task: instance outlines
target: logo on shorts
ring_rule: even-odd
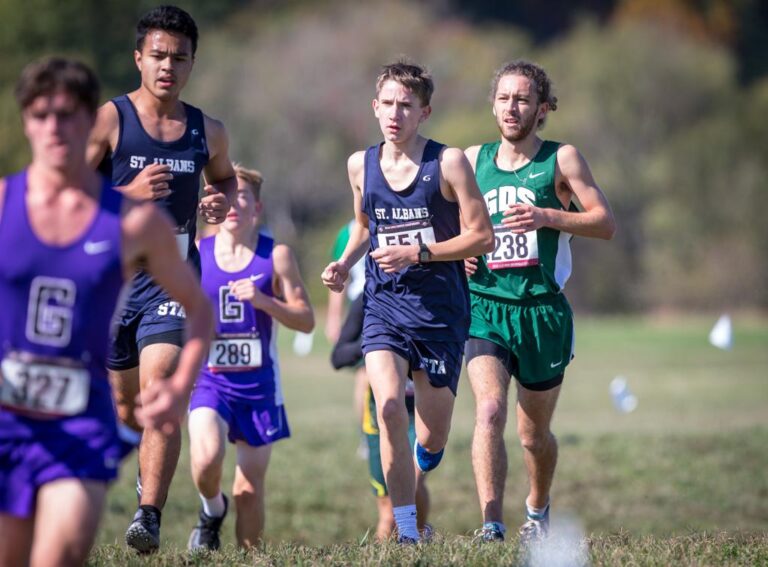
[[[172,301],[166,302],[159,305],[157,311],[157,315],[162,316],[168,315],[173,316],[180,318],[185,318],[186,316],[185,311],[183,307],[179,302]]]
[[[422,363],[426,371],[431,374],[443,375],[447,375],[445,364],[446,363],[442,360],[427,358],[422,358]]]
[[[562,364],[562,360],[556,363],[551,363],[550,366],[551,368],[555,368],[561,365]]]
[[[275,427],[269,427],[265,432],[267,436],[271,436],[275,434],[279,431],[279,428]]]
[[[432,178],[431,175],[424,175],[422,179],[424,182],[428,182],[431,181]]]

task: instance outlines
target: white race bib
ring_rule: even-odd
[[[182,259],[187,260],[188,256],[189,248],[189,234],[184,227],[178,227],[176,230],[176,240],[179,251]]]
[[[246,371],[260,368],[262,364],[262,352],[260,339],[256,336],[249,334],[242,335],[220,335],[212,341],[209,353],[208,364],[209,369],[215,372],[232,371]]]
[[[82,413],[87,407],[90,389],[90,374],[87,369],[75,364],[69,365],[65,361],[57,362],[29,357],[27,361],[11,355],[3,359],[1,364],[2,374],[0,378],[0,405],[25,412],[30,412],[50,417],[72,416]]]
[[[409,222],[391,225],[379,225],[377,228],[377,239],[379,247],[398,245],[427,244],[432,244],[436,243],[434,230],[429,220],[417,220]]]
[[[537,231],[533,230],[522,234],[516,234],[503,225],[494,225],[494,236],[495,242],[494,251],[486,255],[486,262],[489,269],[493,270],[534,266],[539,264],[539,259]]]

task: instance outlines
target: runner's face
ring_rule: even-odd
[[[141,51],[134,51],[135,62],[141,74],[142,87],[150,92],[160,100],[172,100],[178,97],[181,91],[186,84],[192,69],[194,59],[191,40],[182,34],[158,30],[150,30],[147,34]]]
[[[413,92],[394,80],[388,80],[382,86],[377,98],[373,100],[374,115],[378,118],[380,127],[386,141],[398,143],[407,140],[416,135],[420,124],[428,118],[431,111],[431,106],[422,106],[420,99]]]
[[[261,202],[256,200],[252,189],[249,183],[238,177],[237,179],[238,185],[236,196],[222,226],[222,228],[232,233],[244,232],[250,234],[253,229],[258,226],[262,207]]]
[[[50,95],[37,96],[22,112],[25,133],[30,143],[34,162],[44,164],[54,169],[63,170],[73,165],[79,165],[84,159],[87,140],[95,118],[73,95],[64,91],[60,91]]]
[[[513,74],[503,76],[499,81],[493,104],[493,113],[502,136],[512,143],[526,139],[531,133],[535,133],[539,119],[546,113],[547,105],[538,103],[537,95],[534,83],[525,76]]]

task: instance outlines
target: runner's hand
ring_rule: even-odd
[[[465,273],[468,277],[473,275],[477,271],[478,263],[478,257],[469,257],[464,260]]]
[[[260,309],[264,304],[266,297],[255,284],[253,279],[249,278],[246,278],[235,281],[230,281],[228,284],[230,288],[229,294],[235,296],[238,301],[246,301],[251,303],[255,308]]]
[[[170,166],[166,164],[153,163],[143,168],[135,178],[127,185],[123,187],[124,194],[133,200],[140,201],[156,200],[166,197],[171,194],[169,183],[173,178],[173,174],[170,171]]]
[[[167,434],[171,434],[180,424],[186,413],[188,405],[188,394],[184,391],[180,391],[174,387],[174,376],[168,379],[161,379],[153,381],[137,398],[136,417],[139,424],[146,428],[158,429]]]
[[[322,282],[332,291],[337,292],[342,292],[346,281],[349,275],[349,268],[345,262],[341,261],[331,262],[324,270],[321,275]]]
[[[517,204],[511,205],[504,211],[502,224],[511,229],[512,233],[519,234],[539,229],[546,226],[546,212],[541,208],[525,204]]]
[[[401,271],[411,265],[418,263],[419,245],[399,245],[385,246],[372,251],[370,255],[385,273],[392,273]]]
[[[211,224],[219,224],[224,221],[229,210],[230,206],[229,202],[226,196],[211,185],[206,185],[204,188],[205,196],[201,198],[199,205],[200,214],[206,223]]]

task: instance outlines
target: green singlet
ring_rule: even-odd
[[[492,342],[505,349],[517,359],[515,375],[523,385],[548,381],[563,373],[573,355],[573,321],[571,309],[561,291],[571,272],[570,235],[551,228],[543,228],[523,234],[514,234],[501,224],[504,211],[512,204],[521,203],[543,208],[565,209],[555,193],[556,159],[559,143],[545,140],[531,162],[513,172],[497,168],[496,161],[500,141],[481,146],[476,163],[476,177],[494,226],[495,250],[479,259],[477,271],[469,279],[472,315],[470,337]]]
[[[496,299],[523,300],[560,293],[571,272],[570,235],[550,228],[544,228],[523,234],[513,234],[501,226],[502,214],[510,204],[523,203],[542,208],[564,209],[556,195],[555,187],[556,156],[560,143],[552,141],[544,141],[532,161],[517,170],[509,171],[497,168],[495,159],[500,145],[499,141],[482,145],[477,158],[476,175],[478,184],[487,206],[495,232],[495,251],[480,258],[476,272],[469,280],[470,292]]]

